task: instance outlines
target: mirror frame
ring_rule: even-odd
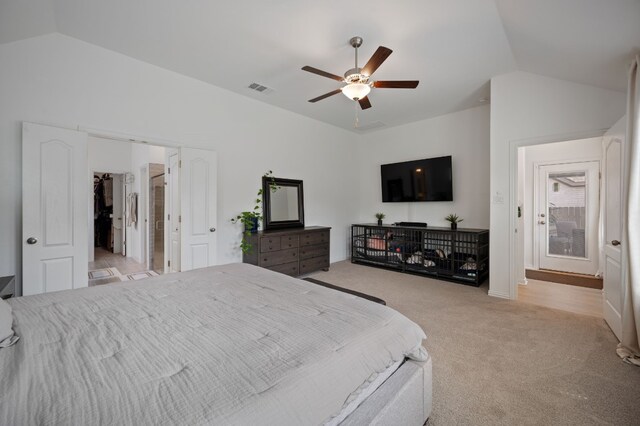
[[[304,209],[303,188],[303,184],[302,180],[289,179],[272,177],[262,177],[263,201],[263,224],[265,230],[269,230],[304,227]],[[271,220],[271,213],[270,209],[271,205],[271,187],[272,183],[278,186],[296,187],[298,191],[298,220],[275,221]]]

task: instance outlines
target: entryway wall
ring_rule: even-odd
[[[534,261],[534,224],[536,217],[536,207],[534,203],[534,182],[536,178],[535,165],[544,163],[546,164],[595,160],[600,161],[602,157],[602,137],[591,138],[546,144],[529,146],[518,148],[519,159],[518,182],[518,204],[521,208],[522,216],[518,222],[518,235],[522,237],[518,239],[518,282],[527,282],[524,277],[525,269],[533,269],[538,268]]]

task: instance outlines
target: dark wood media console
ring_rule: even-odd
[[[260,231],[249,236],[248,241],[252,246],[251,250],[243,255],[243,262],[259,266],[271,270],[293,276],[298,276],[322,269],[328,270],[330,262],[330,227],[313,226],[311,227],[286,229],[278,230]]]
[[[378,266],[403,272],[420,274],[436,278],[475,286],[479,286],[489,276],[489,231],[480,229],[466,229],[462,228],[455,230],[437,227],[419,227],[369,224],[353,224],[352,228],[351,243],[351,261],[355,263]]]

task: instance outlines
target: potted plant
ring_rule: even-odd
[[[463,221],[462,217],[461,219],[457,214],[450,214],[444,218],[446,221],[450,222],[452,231],[457,229],[457,224]]]
[[[255,204],[252,210],[242,212],[230,220],[233,224],[242,223],[244,227],[243,236],[240,245],[240,247],[243,253],[247,253],[251,250],[252,246],[249,242],[250,235],[258,231],[258,225],[262,218],[262,203],[263,189],[259,189],[257,193],[257,197],[255,200]],[[277,188],[273,180],[273,172],[270,170],[262,176],[267,177],[272,181],[270,185],[271,191],[275,191]]]
[[[379,212],[375,214],[375,218],[376,216],[378,226],[381,226],[383,223],[383,219],[387,216],[383,213]]]

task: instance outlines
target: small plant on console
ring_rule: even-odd
[[[461,219],[457,214],[450,214],[444,218],[446,221],[450,222],[452,231],[457,229],[457,224],[463,221],[462,217]]]

